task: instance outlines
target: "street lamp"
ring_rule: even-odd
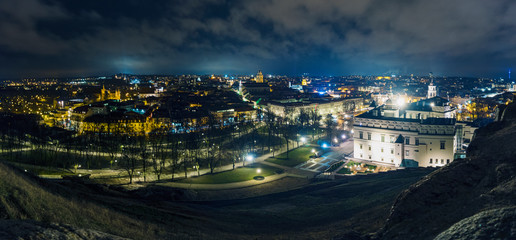
[[[250,162],[251,161],[253,161],[254,157],[251,155],[247,155],[246,158],[246,160]]]
[[[341,137],[342,139],[346,139],[346,135],[344,133]]]
[[[261,169],[259,167],[257,170],[258,175],[259,174],[261,173]]]
[[[306,138],[305,137],[301,137],[300,140],[302,143],[303,144],[307,143],[306,142]]]

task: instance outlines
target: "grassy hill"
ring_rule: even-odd
[[[349,177],[333,181],[314,182],[292,190],[250,198],[213,201],[199,201],[203,196],[232,195],[231,191],[242,191],[251,192],[261,188],[277,187],[282,181],[273,182],[251,188],[219,191],[202,191],[182,190],[156,186],[150,186],[130,191],[119,187],[67,181],[41,179],[0,162],[0,219],[34,220],[38,223],[66,225],[76,228],[89,229],[133,239],[223,239],[290,238],[302,239],[311,238],[327,238],[353,231],[363,234],[375,232],[383,225],[393,201],[402,190],[433,170],[431,169],[417,169],[354,177]]]

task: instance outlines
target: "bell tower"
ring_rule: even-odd
[[[437,96],[437,87],[433,84],[433,80],[432,80],[429,85],[428,88],[427,99],[429,99]]]

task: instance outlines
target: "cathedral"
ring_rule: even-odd
[[[118,91],[118,89],[113,92],[109,91],[110,90],[105,89],[104,84],[101,90],[101,91],[101,92],[99,96],[98,101],[113,100],[120,100],[121,98],[121,94],[119,89]]]

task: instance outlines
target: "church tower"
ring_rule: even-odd
[[[428,88],[427,99],[429,99],[437,96],[437,87],[433,84],[433,80],[432,80],[429,85]]]
[[[257,74],[255,79],[257,83],[262,83],[264,82],[263,77],[263,75],[260,69]]]

